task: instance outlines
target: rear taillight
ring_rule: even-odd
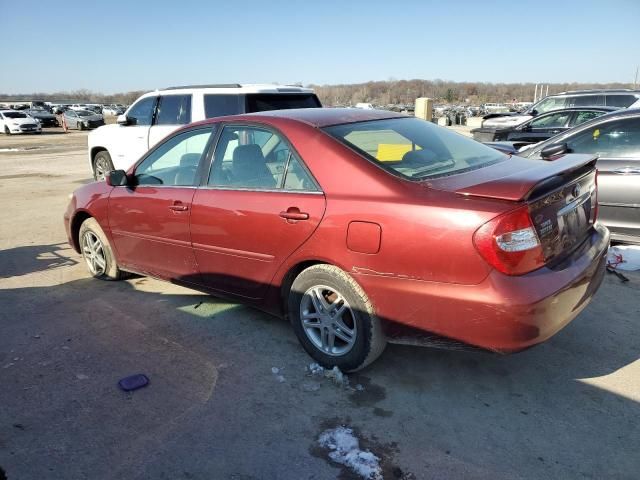
[[[530,217],[528,208],[526,205],[515,210],[508,212],[493,219],[482,226],[475,233],[473,239],[476,249],[487,262],[499,271],[508,275],[521,275],[537,269],[544,265],[544,257],[542,248],[535,229]]]

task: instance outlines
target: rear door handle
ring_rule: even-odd
[[[640,168],[627,167],[623,167],[623,168],[616,169],[611,172],[615,174],[628,175],[640,174]]]
[[[181,202],[180,201],[175,201],[171,206],[170,204],[169,209],[176,212],[187,211],[189,207]]]
[[[290,207],[285,211],[281,211],[279,215],[283,218],[289,221],[309,220],[309,214],[301,211],[296,207]]]

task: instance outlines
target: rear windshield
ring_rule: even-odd
[[[409,117],[353,123],[326,127],[324,131],[391,173],[413,180],[420,180],[456,174],[480,168],[507,159],[506,155],[471,139],[420,119]]]
[[[247,112],[256,112],[272,110],[292,109],[303,108],[318,108],[322,105],[315,94],[310,93],[308,94],[247,94],[246,103],[247,101]]]

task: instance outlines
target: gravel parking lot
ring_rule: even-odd
[[[122,282],[102,282],[88,278],[81,258],[67,245],[62,220],[69,192],[92,179],[86,157],[86,131],[63,134],[60,129],[48,129],[40,136],[0,136],[0,230],[0,480],[4,470],[8,479],[302,479],[361,478],[329,458],[329,452],[317,443],[322,431],[342,424],[354,429],[363,450],[368,449],[381,459],[385,479],[471,478],[476,479],[605,478],[636,479],[640,470],[640,332],[640,274],[630,274],[627,284],[609,274],[594,301],[574,322],[547,343],[512,357],[391,345],[375,364],[344,382],[308,371],[310,360],[285,322],[252,309],[141,276]],[[117,388],[118,379],[139,372],[149,375],[150,386],[126,395]]]

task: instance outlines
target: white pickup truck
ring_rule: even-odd
[[[228,85],[202,85],[173,87],[144,94],[132,104],[124,114],[119,116],[116,124],[102,126],[89,134],[88,141],[88,150],[90,167],[96,180],[102,180],[109,171],[116,169],[126,170],[154,145],[171,133],[186,124],[214,117],[269,110],[297,108],[318,108],[322,106],[312,89],[292,86],[268,85],[249,85],[232,84]]]

